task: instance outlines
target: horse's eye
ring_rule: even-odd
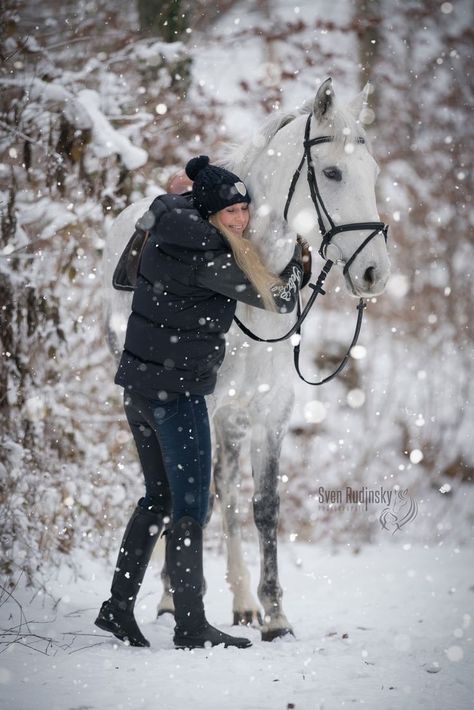
[[[325,169],[324,168],[323,172],[326,177],[331,180],[336,180],[334,181],[340,182],[342,179],[342,174],[340,169],[336,167],[329,167]]]

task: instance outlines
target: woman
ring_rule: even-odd
[[[96,625],[134,646],[150,646],[137,626],[133,613],[135,601],[156,541],[165,523],[171,522],[166,531],[166,563],[172,586],[175,611],[174,643],[177,648],[192,648],[221,644],[243,648],[251,645],[248,639],[233,637],[214,628],[206,620],[203,603],[202,529],[208,509],[211,468],[211,439],[205,396],[214,391],[217,373],[225,354],[225,335],[231,325],[237,301],[279,312],[288,312],[294,309],[303,277],[301,247],[297,244],[292,259],[279,277],[269,273],[246,234],[251,199],[243,182],[231,172],[210,164],[208,156],[198,156],[187,163],[186,173],[193,182],[192,194],[160,196],[153,202],[147,215],[153,223],[141,259],[122,357],[115,378],[115,383],[124,387],[124,408],[137,448],[145,479],[146,495],[139,500],[124,534],[111,587],[111,597],[101,606]]]

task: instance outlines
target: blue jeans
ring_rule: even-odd
[[[203,525],[208,511],[211,470],[211,448],[210,427],[206,403],[203,395],[181,395],[168,402],[162,402],[124,391],[124,406],[127,419],[135,441],[145,480],[146,495],[138,504],[163,512],[175,521],[184,516],[190,516]]]

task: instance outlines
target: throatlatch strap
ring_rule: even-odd
[[[287,199],[284,210],[284,218],[287,222],[287,216],[289,207],[297,184],[306,155],[304,152],[302,158],[293,176],[290,186]]]

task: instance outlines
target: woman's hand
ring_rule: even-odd
[[[311,277],[312,269],[312,259],[311,254],[310,247],[308,243],[304,238],[297,234],[297,241],[300,245],[302,250],[303,272],[303,279],[300,288],[303,288],[309,281]]]

